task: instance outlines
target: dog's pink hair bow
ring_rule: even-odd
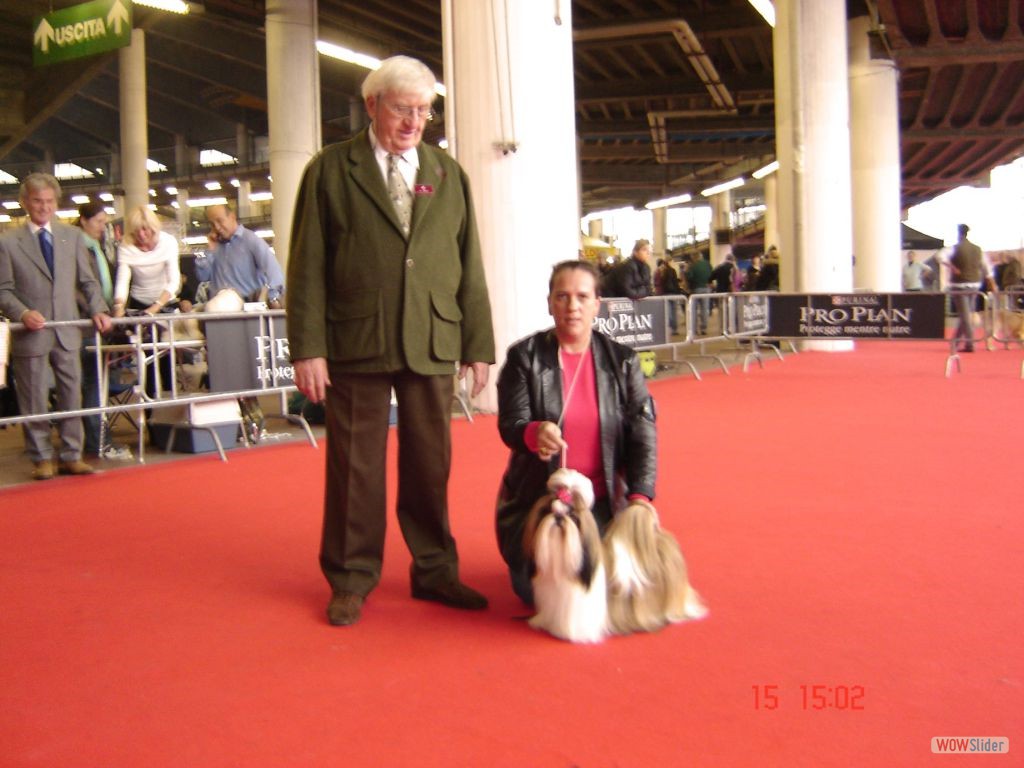
[[[558,488],[555,493],[558,499],[568,506],[571,506],[573,502],[572,493],[568,487],[564,486]]]

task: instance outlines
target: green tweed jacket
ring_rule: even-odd
[[[421,144],[418,149],[420,166],[415,187],[411,232],[407,241],[403,234],[365,130],[351,140],[327,146],[306,167],[297,198],[287,273],[287,318],[291,360],[322,357],[345,372],[387,372],[408,369],[424,375],[453,373],[458,362],[495,362],[490,306],[468,180],[460,166],[440,149]]]

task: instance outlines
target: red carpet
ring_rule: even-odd
[[[232,452],[226,465],[210,457],[0,491],[0,766],[531,766],[900,766],[973,764],[973,757],[930,754],[932,736],[1007,736],[1011,751],[984,764],[1024,765],[1024,655],[1020,586],[1024,580],[1020,469],[1020,352],[965,355],[963,374],[944,379],[944,352],[937,344],[860,344],[853,354],[801,354],[750,372],[656,381],[660,429],[659,509],[687,553],[693,579],[712,609],[708,620],[589,647],[569,645],[530,630],[509,588],[492,539],[492,504],[505,457],[492,416],[454,424],[455,462],[450,502],[466,580],[491,596],[491,610],[471,615],[408,598],[406,553],[392,516],[384,578],[355,628],[331,628],[322,618],[327,592],[316,566],[324,451],[297,444]],[[831,687],[828,697],[863,709],[804,709],[802,686]],[[776,709],[755,708],[755,689],[778,697]]]

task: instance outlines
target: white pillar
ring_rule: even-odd
[[[719,233],[724,232],[728,234],[731,230],[731,192],[727,190],[711,196],[709,201],[711,208],[711,230],[709,240],[709,262],[713,265],[717,265],[722,262],[727,254],[732,252],[730,242],[719,243]]]
[[[667,208],[661,207],[652,209],[653,224],[652,253],[655,265],[658,258],[665,259],[668,250],[667,245]]]
[[[269,159],[273,196],[271,209],[275,255],[283,267],[287,265],[290,235],[296,197],[304,167],[321,146],[320,91],[319,67],[316,49],[317,25],[317,0],[266,0],[267,85],[268,95]]]
[[[901,206],[900,195],[901,175],[899,135],[897,69],[892,59],[871,59],[869,41],[870,18],[864,16],[849,21],[849,72],[853,236],[855,260],[854,271],[854,288],[878,292],[897,292],[901,290],[901,237],[900,228]]]
[[[182,237],[188,236],[191,222],[191,213],[188,205],[189,193],[186,188],[179,187],[176,197],[178,205],[176,212],[176,217]]]
[[[588,235],[597,238],[601,238],[603,234],[603,219],[591,219],[588,223]]]
[[[125,211],[149,203],[149,182],[146,164],[148,155],[148,120],[147,116],[145,35],[142,29],[132,29],[130,46],[119,49],[119,81],[121,174]]]
[[[545,297],[552,264],[576,257],[579,245],[579,220],[573,78],[571,5],[509,0],[445,0],[442,6],[445,54],[446,126],[450,147],[470,177],[490,292],[499,366],[503,363],[507,347],[519,337],[551,325]],[[474,404],[483,410],[496,411],[495,368],[490,385]]]
[[[764,187],[764,196],[766,209],[764,219],[764,252],[772,245],[779,246],[778,215],[778,188],[776,174],[773,173],[763,179]]]
[[[240,167],[248,167],[251,163],[251,142],[248,130],[245,124],[241,123],[236,123],[236,156]]]
[[[847,76],[845,0],[777,0],[774,40],[776,119],[776,146],[780,167],[778,172],[779,212],[780,285],[783,291],[849,292],[852,288],[852,239],[848,83]]]

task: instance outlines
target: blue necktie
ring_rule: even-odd
[[[53,246],[50,239],[51,235],[46,229],[40,229],[38,234],[40,247],[45,261],[49,269],[51,276],[54,276],[54,261]]]

